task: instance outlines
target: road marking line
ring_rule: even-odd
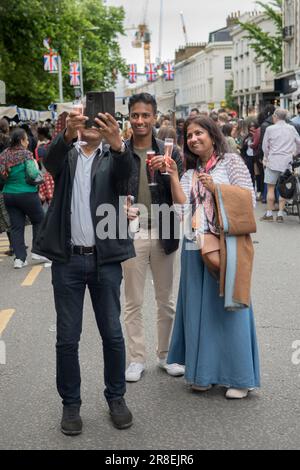
[[[0,257],[7,257],[7,255],[0,252]]]
[[[43,267],[44,266],[34,266],[28,274],[25,279],[21,285],[22,286],[31,286],[35,281],[40,272],[42,271]]]
[[[5,310],[1,310],[0,313],[0,336],[5,329],[12,316],[15,312],[15,310],[13,309],[7,309]]]
[[[9,245],[8,241],[1,241],[0,239],[0,247],[4,247],[9,246]]]

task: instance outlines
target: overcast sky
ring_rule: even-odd
[[[244,12],[253,10],[257,7],[254,0],[163,0],[162,60],[170,60],[174,59],[174,51],[180,46],[184,45],[184,38],[180,15],[180,11],[183,11],[188,38],[188,42],[207,42],[209,32],[226,26],[226,18],[230,13],[239,11]],[[146,0],[107,0],[107,6],[123,6],[126,13],[125,26],[128,27],[140,24],[143,20]],[[146,18],[146,22],[152,34],[151,39],[151,59],[153,63],[158,55],[159,43],[159,22],[160,0],[149,0]],[[134,31],[126,31],[128,37],[120,39],[122,54],[128,63],[134,63],[138,64],[138,71],[143,73],[144,62],[142,49],[132,48],[131,43],[134,36]]]

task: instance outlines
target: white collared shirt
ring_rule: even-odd
[[[91,181],[91,172],[94,159],[98,151],[102,152],[102,142],[99,146],[90,156],[85,155],[83,147],[79,146],[76,142],[75,146],[78,152],[78,159],[73,184],[71,206],[71,241],[73,245],[76,245],[89,247],[95,245],[95,232],[92,219],[90,203]]]

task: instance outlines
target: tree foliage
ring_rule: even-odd
[[[274,36],[269,33],[264,31],[256,24],[249,22],[244,22],[238,21],[238,23],[244,31],[248,33],[246,37],[250,42],[250,47],[253,48],[256,53],[257,59],[260,59],[267,63],[271,70],[276,73],[280,72],[282,69],[282,45],[283,41],[282,20],[282,8],[283,4],[282,0],[273,0],[266,4],[261,1],[256,1],[256,4],[261,7],[265,16],[273,22],[276,28],[276,32]]]
[[[44,71],[43,64],[43,55],[47,54],[47,50],[43,45],[43,39],[50,38],[52,47],[60,52],[62,60],[64,101],[72,100],[74,96],[74,89],[70,84],[69,71],[69,62],[78,61],[78,47],[82,48],[84,86],[84,90],[104,90],[113,87],[115,83],[117,70],[125,75],[127,68],[125,62],[121,57],[118,41],[118,34],[124,34],[123,26],[124,14],[123,8],[111,7],[105,7],[101,0],[0,0],[0,79],[6,82],[7,98],[7,103],[29,108],[40,109],[46,108],[51,102],[58,101],[58,75]]]

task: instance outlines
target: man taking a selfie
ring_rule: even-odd
[[[63,413],[60,430],[66,435],[76,435],[82,432],[82,424],[80,413],[81,400],[80,387],[81,382],[78,349],[82,327],[83,305],[86,286],[89,289],[97,324],[103,343],[105,395],[113,424],[119,429],[129,428],[132,423],[132,415],[125,402],[125,351],[124,340],[120,322],[120,287],[122,276],[121,262],[135,256],[134,248],[130,238],[119,240],[118,235],[119,209],[118,198],[121,188],[130,176],[132,164],[132,156],[126,145],[121,140],[118,123],[109,113],[101,114],[94,121],[99,127],[85,128],[87,117],[74,110],[69,114],[65,131],[59,134],[50,145],[43,163],[54,179],[55,183],[54,196],[43,225],[34,251],[52,260],[52,280],[57,318],[57,340],[56,344],[57,364],[57,388],[63,402]],[[113,204],[117,218],[116,237],[99,238],[96,233],[97,224],[105,217],[98,215],[102,204]],[[80,144],[77,140],[79,132]]]

